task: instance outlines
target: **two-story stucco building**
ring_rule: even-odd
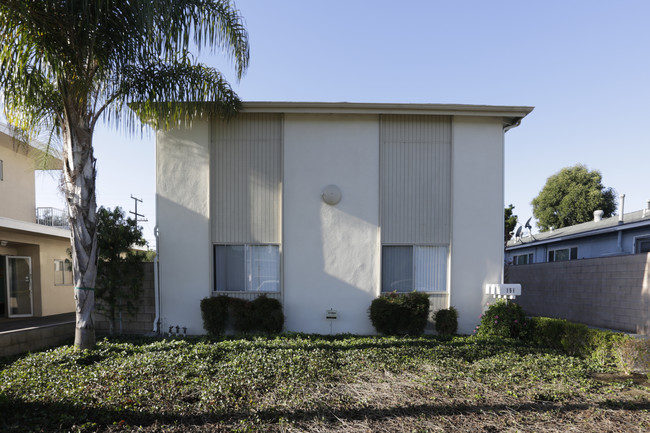
[[[371,301],[383,292],[423,291],[429,294],[433,310],[454,305],[459,311],[459,332],[471,333],[487,300],[483,294],[485,283],[502,283],[503,264],[504,134],[533,109],[528,107],[419,104],[245,102],[242,113],[227,121],[212,119],[197,121],[190,127],[157,133],[156,169],[159,275],[157,311],[162,327],[180,325],[193,334],[204,333],[199,305],[201,298],[222,294],[251,299],[263,293],[283,303],[286,330],[316,333],[375,333],[367,314]],[[327,310],[335,311],[335,319],[326,319]]]

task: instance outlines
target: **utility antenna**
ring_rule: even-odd
[[[138,213],[138,202],[142,203],[144,201],[141,199],[139,199],[131,195],[131,199],[133,199],[135,203],[135,212],[133,211],[129,211],[129,213],[133,214],[135,217],[135,221],[138,222],[146,222],[149,220],[144,218],[140,218],[140,217],[144,217],[144,215]]]
[[[526,221],[525,227],[528,231],[529,236],[532,237],[533,240],[537,240],[536,239],[532,233],[532,226],[530,223],[532,216]]]

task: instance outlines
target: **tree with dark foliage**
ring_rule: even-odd
[[[109,320],[111,335],[115,331],[117,321],[122,313],[133,314],[137,313],[142,288],[143,274],[143,268],[142,264],[146,257],[145,251],[135,251],[133,247],[141,247],[147,245],[141,230],[134,219],[125,217],[123,210],[119,207],[112,210],[100,206],[97,212],[98,224],[98,243],[99,257],[97,269],[96,296],[98,301],[97,310]]]
[[[605,188],[602,183],[602,174],[597,170],[590,170],[581,163],[571,167],[564,168],[557,173],[549,177],[545,185],[537,197],[532,200],[533,214],[537,220],[537,224],[541,231],[548,231],[551,227],[560,228],[591,221],[595,210],[603,210],[605,217],[611,217],[617,209],[615,191],[611,188]]]

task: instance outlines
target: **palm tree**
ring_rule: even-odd
[[[240,104],[238,97],[218,71],[195,61],[188,51],[191,47],[219,49],[233,62],[239,80],[247,68],[249,56],[248,36],[242,18],[230,0],[1,0],[0,5],[0,92],[7,120],[30,137],[47,131],[51,137],[60,137],[63,147],[63,184],[70,222],[76,316],[75,346],[81,349],[94,348],[95,336],[92,316],[97,265],[97,228],[95,183],[96,173],[93,152],[93,132],[99,117],[115,124],[121,120],[132,133],[143,120],[157,128],[165,128],[180,124],[188,124],[196,117],[213,115],[228,116],[236,112]]]

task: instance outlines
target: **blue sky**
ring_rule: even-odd
[[[532,214],[531,200],[538,194],[548,177],[564,167],[580,163],[601,171],[604,185],[626,194],[625,212],[643,208],[650,197],[650,183],[647,173],[650,156],[650,26],[650,1],[547,1],[541,2],[465,0],[446,1],[292,0],[240,0],[235,3],[244,16],[250,37],[251,59],[249,70],[240,82],[236,81],[234,69],[219,53],[200,52],[200,60],[221,70],[244,101],[327,101],[418,103],[446,103],[535,106],[535,110],[517,127],[506,134],[505,204],[513,203],[522,223]],[[134,210],[131,194],[145,200],[139,209],[150,221],[144,225],[146,238],[153,240],[155,183],[154,176],[154,135],[129,137],[117,130],[100,127],[95,136],[98,177],[98,204]],[[40,191],[36,200],[44,206],[56,205],[51,193]],[[52,191],[49,181],[40,181],[41,190]]]

